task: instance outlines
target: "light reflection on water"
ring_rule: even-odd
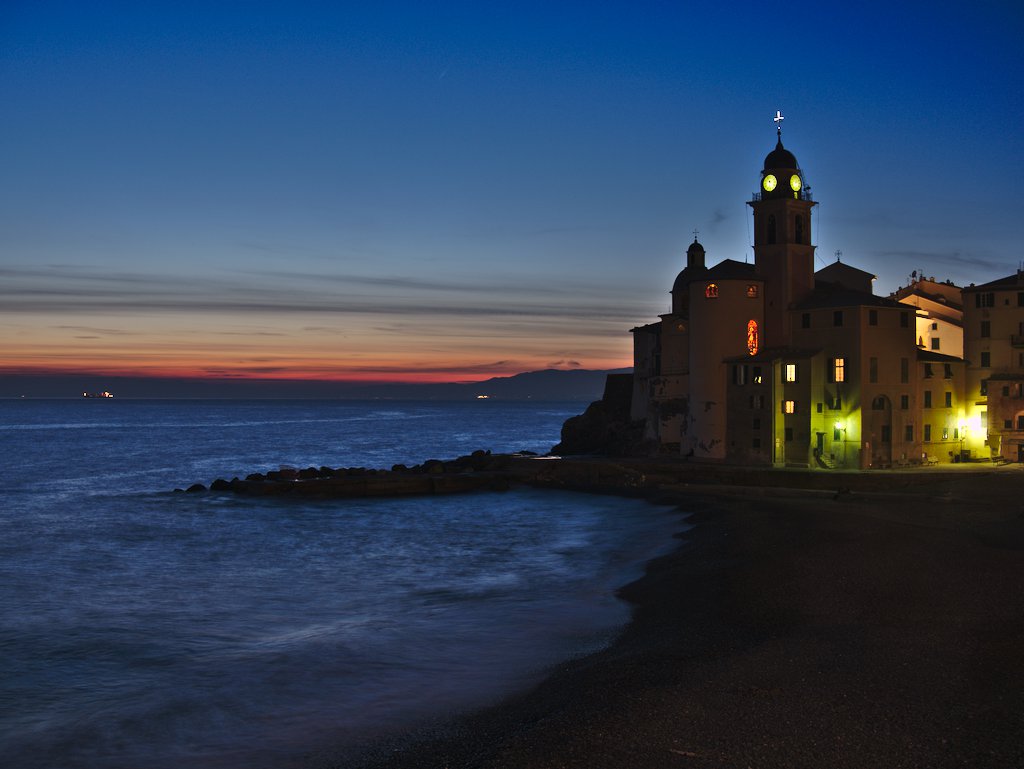
[[[345,432],[308,435],[310,404],[221,404],[122,408],[120,424],[108,410],[92,429],[54,430],[50,446],[40,446],[36,429],[4,433],[4,440],[24,461],[1,515],[6,536],[0,542],[0,750],[12,767],[278,766],[312,747],[405,726],[436,713],[477,705],[536,679],[546,665],[604,642],[627,618],[629,609],[613,598],[613,588],[636,576],[643,561],[669,546],[679,517],[635,501],[565,493],[515,492],[397,500],[326,501],[250,499],[218,494],[173,494],[168,489],[210,477],[190,475],[198,468],[239,456],[271,456],[264,427],[277,424],[274,439],[311,464],[373,464],[373,456],[338,447],[382,442],[381,422],[345,418]],[[532,447],[518,430],[534,429],[547,443],[572,406],[525,427],[533,411],[489,411],[483,423],[466,409],[406,406],[390,418],[404,423],[414,413],[430,445],[391,440],[392,461],[412,462],[484,448],[489,435],[498,449]],[[82,425],[80,403],[37,409],[35,419]],[[444,425],[457,425],[455,445],[443,444]],[[183,436],[184,423],[193,424],[202,442]],[[371,436],[350,430],[353,423],[374,425]],[[134,458],[127,470],[117,455]],[[230,424],[231,438],[216,435]]]

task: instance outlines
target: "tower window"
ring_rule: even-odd
[[[804,240],[804,230],[803,217],[799,215],[795,217],[795,244],[803,244]]]
[[[705,293],[705,298],[717,298],[719,295],[719,289],[716,283],[711,283],[706,286]]]
[[[747,286],[746,291],[746,296],[749,298],[757,298],[759,295],[759,288],[756,284],[752,284]]]
[[[774,215],[769,215],[767,222],[767,244],[776,244],[776,221]]]

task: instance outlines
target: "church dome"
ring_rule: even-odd
[[[783,147],[780,136],[777,142],[776,148],[766,156],[764,163],[764,170],[779,169],[797,169],[798,167],[796,159],[794,155]]]

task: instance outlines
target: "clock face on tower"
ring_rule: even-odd
[[[799,175],[793,174],[790,179],[790,185],[791,189],[795,192],[799,192],[802,184],[801,179]]]
[[[776,177],[772,174],[767,174],[763,180],[762,185],[765,190],[769,192],[773,191],[777,185],[777,181]]]

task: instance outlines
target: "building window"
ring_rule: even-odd
[[[810,313],[803,313],[801,319],[801,327],[804,329],[809,329],[811,325],[811,318]]]
[[[733,365],[733,372],[734,384],[742,386],[746,384],[747,367],[743,365]]]
[[[782,412],[786,414],[794,414],[796,411],[796,402],[792,400],[786,400],[782,402]]]
[[[901,312],[900,317],[900,328],[909,328],[909,314],[906,312]]]
[[[990,367],[990,352],[985,351],[980,353],[980,363],[981,367]]]
[[[1019,415],[1017,418],[1017,430],[1024,430],[1024,415]]]
[[[876,396],[872,401],[871,406],[872,410],[884,410],[886,405],[885,396]]]
[[[784,382],[797,382],[797,364],[790,363],[791,364],[785,364]]]
[[[869,381],[872,383],[878,383],[878,357],[869,357]]]
[[[946,391],[944,394],[944,404],[946,408],[952,408],[952,392]]]
[[[890,425],[881,425],[881,443],[891,443],[891,429]]]
[[[924,408],[932,408],[932,393],[929,389],[924,392],[924,405],[923,403]]]
[[[760,410],[764,408],[764,395],[751,395],[749,401],[749,405],[750,409],[755,410]]]
[[[931,330],[938,330],[938,323],[936,322],[932,322],[931,325]]]
[[[868,314],[869,321],[869,325],[874,326],[878,326],[878,315],[877,310],[871,309]]]
[[[1004,397],[1009,396],[1009,386],[1003,386],[1002,389],[1002,394]]]
[[[987,338],[991,336],[991,322],[987,320],[982,320],[980,326],[980,336],[983,338]]]
[[[980,384],[980,395],[987,396],[988,386],[988,380],[983,380]]]
[[[1018,292],[1017,297],[1017,307],[1024,307],[1024,292]]]
[[[909,410],[909,396],[904,394],[900,396],[900,406],[901,410]]]
[[[749,298],[757,298],[759,295],[759,287],[754,284],[749,284],[746,289],[746,296]]]
[[[836,310],[833,314],[833,325],[836,327],[843,327],[843,310]]]
[[[819,401],[816,405],[816,412],[820,414],[821,413],[823,412],[823,404]]]
[[[1004,429],[1012,429],[1013,421],[1012,419],[1008,419],[1004,420]]]
[[[834,382],[840,383],[845,381],[845,358],[835,358],[833,368]]]
[[[937,337],[933,337],[931,340],[931,350],[940,350],[940,339]]]
[[[932,364],[926,363],[924,366],[924,378],[932,378],[934,375]]]
[[[754,418],[752,421],[752,430],[761,430],[761,422],[760,418]]]
[[[994,307],[994,292],[988,292],[986,293],[975,293],[975,306],[979,308],[988,307]]]
[[[924,442],[931,442],[931,424],[926,424],[923,428],[923,438]]]
[[[941,440],[944,441],[948,440],[948,427],[943,427],[942,430],[941,436]]]
[[[953,373],[951,364],[946,363],[944,366],[944,379],[950,379],[953,377]]]
[[[752,379],[753,384],[758,385],[763,384],[762,368],[759,366],[753,366]]]
[[[913,425],[905,425],[905,442],[912,442],[914,439],[913,429]]]
[[[787,426],[784,431],[784,438],[787,443],[793,441],[793,428]]]
[[[760,449],[761,445],[761,439],[758,437],[756,437],[752,439],[752,448],[755,449]]]
[[[748,354],[752,356],[757,354],[759,347],[759,336],[758,325],[755,320],[752,319],[748,321],[747,328],[747,346]]]
[[[719,289],[716,283],[708,283],[705,289],[705,298],[717,298],[719,295]]]
[[[909,382],[909,358],[901,358],[901,383],[905,384]]]

